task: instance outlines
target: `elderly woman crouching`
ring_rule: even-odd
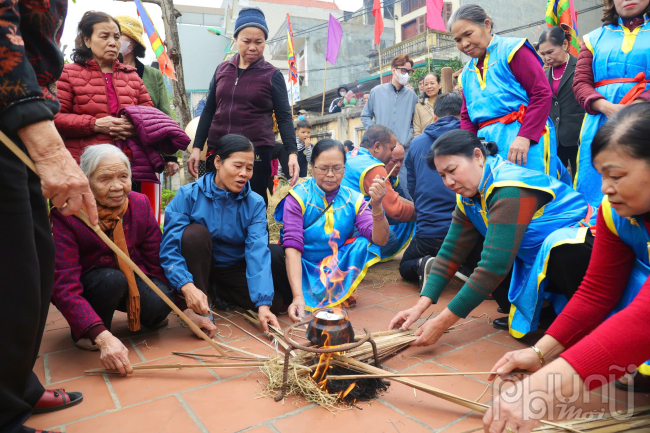
[[[55,277],[53,293],[53,302],[68,321],[76,346],[86,350],[101,350],[100,360],[106,368],[117,369],[123,374],[132,373],[132,369],[128,356],[128,349],[110,332],[113,315],[116,310],[128,312],[128,323],[130,331],[136,331],[143,327],[164,326],[170,308],[121,260],[82,222],[74,217],[65,217],[54,208],[52,212],[53,234],[56,248]],[[166,295],[171,296],[174,291],[169,287],[159,261],[161,232],[146,196],[131,191],[131,176],[129,159],[118,148],[110,144],[101,144],[87,147],[80,159],[81,167],[88,178],[98,208],[100,228],[113,240]],[[200,323],[205,328],[212,329],[215,325]]]

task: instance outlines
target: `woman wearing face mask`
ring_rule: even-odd
[[[520,337],[537,328],[543,302],[548,299],[559,312],[577,288],[586,271],[589,260],[593,238],[587,227],[591,222],[594,212],[581,195],[551,176],[521,167],[504,160],[493,142],[484,144],[471,133],[464,130],[451,130],[436,139],[426,162],[440,174],[445,185],[457,193],[457,202],[449,231],[434,262],[419,301],[415,306],[396,315],[388,327],[408,329],[439,296],[467,258],[479,239],[484,238],[481,260],[462,289],[439,315],[425,323],[416,333],[419,337],[413,345],[433,345],[451,325],[465,317],[491,293],[504,312],[510,311],[510,317],[495,319],[494,326],[499,329],[509,329],[513,336]],[[507,275],[512,267],[512,278],[508,282]],[[555,316],[549,307],[548,318]]]
[[[505,426],[521,433],[530,432],[539,422],[539,414],[554,413],[566,405],[554,397],[573,394],[578,400],[584,394],[626,374],[630,365],[639,365],[639,373],[649,373],[650,344],[647,331],[650,317],[650,263],[648,253],[650,218],[650,149],[646,143],[650,133],[650,104],[645,103],[620,109],[597,133],[592,144],[593,164],[602,176],[602,191],[605,195],[598,215],[593,253],[585,278],[577,291],[561,314],[534,347],[508,353],[496,363],[492,370],[505,375],[516,369],[534,372],[517,385],[524,387],[525,393],[536,394],[537,408],[547,409],[525,414],[531,416],[526,420],[522,419],[522,403],[531,399],[520,398],[515,402],[501,395],[494,406],[499,410],[489,410],[483,419],[486,430],[501,432]],[[617,381],[616,387],[646,393],[650,391],[649,377],[637,373],[633,380],[626,380],[627,387]],[[547,389],[547,378],[552,375],[561,379],[553,381],[554,389]],[[576,390],[576,376],[580,379]]]
[[[626,105],[637,102],[650,101],[650,90],[646,88],[650,78],[650,0],[606,0],[602,18],[603,26],[584,36],[584,45],[579,52],[574,82],[574,91],[577,99],[587,112],[580,134],[580,148],[575,188],[584,194],[592,205],[596,206],[601,202],[603,195],[600,190],[601,179],[591,163],[591,141],[600,127],[612,116]]]
[[[576,100],[572,87],[577,58],[568,53],[570,37],[561,27],[551,27],[541,34],[538,43],[538,52],[547,66],[546,74],[553,92],[553,98],[550,116],[554,123],[557,136],[557,155],[566,168],[570,170],[571,175],[575,178],[580,129],[585,112],[581,105]]]
[[[381,201],[386,192],[385,183],[378,175],[369,189],[370,206],[358,192],[341,185],[345,169],[346,154],[342,144],[334,139],[323,139],[314,146],[312,153],[313,178],[293,188],[277,207],[275,213],[276,221],[283,223],[281,245],[270,245],[273,265],[286,275],[284,282],[277,281],[293,291],[293,302],[288,311],[292,321],[300,321],[305,308],[310,311],[319,308],[338,305],[346,301],[352,294],[365,275],[368,267],[380,260],[380,245],[385,245],[389,236],[389,226],[383,210]],[[320,263],[328,256],[333,255],[333,248],[338,257],[328,265],[326,284],[322,282]],[[356,228],[362,236],[352,237]]]
[[[333,100],[329,108],[329,114],[337,113],[341,112],[344,105],[344,98],[349,90],[346,84],[341,84],[338,89],[338,97]]]
[[[423,90],[416,106],[413,121],[414,137],[420,135],[429,124],[433,123],[433,107],[436,100],[441,91],[441,84],[440,75],[436,72],[429,72],[423,79]]]
[[[219,140],[213,163],[215,168],[197,181],[182,187],[166,208],[164,231],[160,248],[160,263],[171,286],[180,292],[191,310],[205,315],[209,313],[208,292],[217,308],[230,304],[257,311],[264,330],[268,331],[269,324],[279,327],[276,316],[284,305],[289,305],[292,301],[291,292],[280,292],[282,286],[274,284],[268,245],[266,207],[261,197],[250,188],[249,181],[252,176],[255,156],[253,144],[245,137],[237,134],[227,134]]]
[[[250,183],[251,188],[262,197],[266,204],[268,200],[266,190],[272,171],[272,156],[275,145],[275,135],[273,129],[273,113],[276,119],[281,138],[288,155],[288,166],[282,169],[291,177],[291,186],[298,180],[299,174],[295,131],[284,78],[279,69],[264,60],[263,54],[268,34],[268,28],[263,11],[256,7],[244,7],[240,11],[235,24],[234,36],[238,52],[231,60],[221,63],[215,71],[214,80],[209,89],[208,98],[200,119],[194,143],[207,143],[209,155],[217,150],[217,141],[225,135],[234,133],[241,134],[248,138],[255,147],[255,167]],[[188,162],[188,169],[193,176],[198,176],[198,166],[202,149],[200,144],[193,148],[191,156]],[[206,170],[214,170],[213,158],[207,157]]]
[[[455,11],[450,18],[448,28],[453,35],[459,50],[472,58],[463,69],[460,79],[464,100],[461,116],[461,128],[498,144],[500,155],[505,159],[522,166],[554,176],[558,174],[565,175],[563,181],[570,184],[570,178],[556,156],[555,128],[549,116],[552,93],[542,67],[541,59],[525,38],[507,38],[493,34],[494,22],[480,6],[473,4],[465,4]]]
[[[77,162],[87,146],[104,143],[114,143],[115,140],[124,139],[135,134],[133,124],[124,117],[115,117],[121,108],[132,105],[154,106],[151,99],[135,68],[123,64],[117,59],[121,46],[120,38],[121,32],[119,24],[112,16],[101,12],[88,11],[84,14],[78,26],[78,32],[72,57],[73,63],[65,65],[61,76],[57,83],[57,97],[61,105],[61,110],[54,118],[55,126],[63,138],[66,146]]]

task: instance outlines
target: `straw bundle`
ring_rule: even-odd
[[[274,213],[277,206],[286,196],[292,188],[287,181],[287,183],[279,184],[275,194],[269,196],[267,211],[267,216],[269,237],[269,241],[272,245],[278,243],[280,236],[280,229],[282,228],[282,224],[275,221],[274,217]],[[297,183],[297,185],[306,181],[306,178],[300,178]]]
[[[562,427],[540,426],[534,430],[548,433],[564,431],[563,427],[567,427],[582,431],[582,432],[601,433],[634,432],[650,432],[650,406],[636,408],[632,416],[627,419],[623,419],[620,417],[615,418],[611,415],[594,417],[582,418],[566,421],[556,423]],[[619,412],[617,413],[622,416],[627,412]]]

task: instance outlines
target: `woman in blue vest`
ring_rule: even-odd
[[[442,334],[460,318],[464,318],[491,293],[504,312],[510,311],[510,317],[495,319],[495,327],[502,329],[517,326],[511,333],[518,337],[537,328],[544,300],[548,300],[558,313],[577,288],[588,266],[593,237],[584,225],[588,225],[594,211],[581,196],[561,181],[542,173],[524,168],[504,160],[493,142],[485,144],[470,132],[463,130],[451,130],[442,135],[435,141],[427,159],[429,166],[437,170],[446,186],[457,193],[457,205],[452,215],[452,223],[433,265],[420,298],[415,306],[397,314],[390,324],[390,329],[398,327],[406,329],[417,320],[430,305],[436,301],[482,236],[484,242],[480,262],[458,294],[438,316],[426,322],[415,334],[420,336],[414,345],[427,345],[435,343]],[[512,273],[508,292],[506,278],[512,267]],[[506,306],[509,299],[511,307]]]
[[[457,9],[450,18],[448,28],[453,35],[459,50],[473,59],[465,65],[460,78],[464,102],[461,114],[461,128],[496,143],[500,149],[499,153],[503,158],[533,170],[539,171],[570,183],[570,178],[556,156],[556,136],[553,123],[549,117],[552,92],[543,70],[541,60],[532,46],[523,38],[508,38],[493,34],[494,22],[480,6],[473,4],[466,4]]]
[[[491,370],[506,375],[515,369],[536,372],[524,378],[521,384],[531,398],[525,395],[516,402],[503,397],[492,407],[499,407],[498,411],[488,411],[483,419],[487,431],[502,431],[504,426],[518,432],[528,432],[538,424],[538,417],[534,414],[527,420],[522,419],[522,403],[535,398],[537,408],[546,406],[544,413],[552,413],[565,402],[555,400],[555,396],[570,395],[580,401],[583,394],[617,379],[615,387],[638,392],[650,393],[650,381],[644,373],[650,372],[650,366],[645,360],[650,359],[650,337],[647,331],[650,324],[650,260],[649,254],[650,198],[650,148],[647,141],[650,136],[650,104],[644,103],[623,108],[598,131],[592,143],[593,164],[602,176],[602,192],[606,195],[601,204],[596,227],[597,233],[588,270],[581,285],[566,307],[541,339],[533,347],[505,354]],[[547,378],[553,375],[557,378],[550,390],[547,386]],[[625,375],[634,371],[634,366],[640,366],[633,378]],[[600,393],[608,392],[611,388],[604,387]]]
[[[582,126],[575,189],[586,196],[590,204],[598,206],[603,198],[600,175],[592,165],[591,144],[596,133],[606,120],[625,106],[636,101],[650,100],[650,91],[647,91],[647,84],[650,79],[650,0],[641,0],[633,2],[610,1],[604,9],[603,26],[584,36],[584,45],[579,54],[574,85],[574,91],[579,102],[583,105],[587,112]]]
[[[273,268],[286,273],[286,280],[275,281],[290,287],[295,296],[289,308],[290,319],[300,321],[304,309],[312,311],[318,308],[338,305],[348,300],[367,272],[368,267],[380,260],[379,247],[388,241],[389,227],[381,202],[386,192],[385,181],[378,176],[369,189],[370,207],[360,193],[341,185],[345,170],[346,155],[342,143],[332,139],[323,139],[314,146],[312,153],[313,178],[294,187],[275,209],[275,220],[283,224],[280,245],[270,245]],[[355,229],[359,232],[360,236],[354,237]]]

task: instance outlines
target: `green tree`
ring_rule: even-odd
[[[434,71],[440,74],[443,67],[451,67],[454,72],[464,67],[464,64],[458,56],[457,56],[452,59],[444,61],[441,61],[433,59],[428,59],[431,71]],[[418,81],[429,73],[429,68],[426,66],[419,68],[411,75],[409,82],[417,92],[418,86]]]

